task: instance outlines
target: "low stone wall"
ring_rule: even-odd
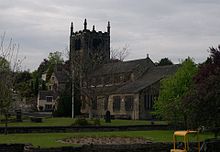
[[[24,147],[27,145],[25,144],[0,144],[0,152],[24,152]]]
[[[154,130],[166,130],[173,129],[173,127],[168,125],[135,125],[133,126],[45,126],[27,127],[8,127],[8,133],[40,133],[65,132],[72,132],[89,131],[129,131]],[[4,127],[0,127],[0,133],[4,133],[5,129]]]
[[[157,143],[138,144],[120,145],[85,145],[77,147],[70,147],[48,148],[35,148],[29,144],[0,144],[0,152],[170,152],[170,150],[173,146],[172,143],[162,143],[157,142]],[[216,139],[216,140],[207,141],[206,148],[204,152],[219,152],[220,150],[220,139]]]
[[[171,143],[151,143],[147,144],[139,144],[121,145],[95,145],[83,146],[82,148],[82,152],[94,151],[95,152],[170,152],[172,145]]]
[[[121,145],[84,145],[81,147],[70,147],[52,148],[44,148],[46,149],[36,148],[28,149],[24,152],[170,152],[172,145],[171,143],[150,143],[148,144],[139,144]]]

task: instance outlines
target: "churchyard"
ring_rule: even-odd
[[[73,146],[77,146],[85,144],[92,143],[95,137],[99,141],[104,139],[102,138],[108,138],[110,143],[116,140],[120,141],[123,139],[128,140],[125,138],[133,138],[134,140],[141,139],[147,142],[172,142],[172,137],[174,130],[152,130],[142,131],[138,130],[134,131],[101,131],[98,130],[94,131],[90,131],[68,132],[62,133],[64,132],[54,133],[9,133],[8,135],[0,134],[0,144],[6,143],[10,144],[15,143],[25,143],[23,144],[30,143],[35,147],[48,148],[54,147]],[[30,118],[24,117],[21,122],[14,122],[11,120],[15,120],[15,117],[12,117],[8,124],[9,127],[39,127],[48,126],[52,127],[65,126],[86,127],[83,125],[79,125],[73,123],[78,119],[66,118],[43,118],[41,122],[30,122]],[[104,119],[100,119],[100,123],[99,126],[110,126],[114,127],[125,126],[131,126],[160,125],[164,126],[168,125],[168,122],[162,121],[158,121],[134,120],[111,120],[111,123],[106,123]],[[200,134],[200,141],[214,137],[213,133],[204,133]],[[98,120],[93,119],[92,120],[88,119],[90,126],[94,126],[94,122]],[[82,141],[77,143],[64,142],[69,139],[78,141]],[[4,127],[4,123],[0,123],[0,127]],[[135,143],[134,141],[130,141],[131,142]],[[129,141],[125,141],[128,143]],[[93,143],[96,144],[98,143]]]

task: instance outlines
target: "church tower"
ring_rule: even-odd
[[[107,31],[105,32],[100,31],[96,31],[94,24],[92,30],[87,29],[87,21],[85,18],[84,25],[84,29],[79,31],[74,32],[73,29],[73,23],[71,23],[70,34],[70,60],[74,61],[75,62],[76,61],[81,64],[101,64],[108,63],[110,60],[110,22],[108,22],[107,27]],[[91,62],[96,62],[94,63]]]
[[[107,31],[105,32],[100,31],[96,31],[94,24],[92,30],[87,29],[87,22],[86,18],[84,22],[84,26],[83,30],[78,31],[74,32],[73,23],[71,23],[70,32],[70,66],[72,86],[71,85],[72,91],[72,118],[74,117],[76,113],[77,108],[76,110],[77,105],[81,99],[81,95],[82,93],[80,88],[82,88],[83,84],[83,82],[86,78],[91,71],[98,65],[108,63],[110,60],[110,22],[108,22],[107,27]]]

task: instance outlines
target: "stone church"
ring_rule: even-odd
[[[151,114],[154,101],[159,96],[160,80],[176,72],[178,65],[160,66],[155,65],[153,61],[148,56],[142,59],[127,61],[113,61],[110,57],[110,22],[107,23],[107,32],[97,31],[96,30],[94,25],[92,30],[87,29],[87,22],[85,18],[84,25],[84,29],[80,31],[73,31],[73,23],[71,23],[70,34],[70,56],[72,80],[74,85],[79,91],[78,95],[81,100],[81,114],[90,115],[101,118],[105,116],[106,111],[110,111],[111,115],[115,118],[122,119],[153,119]],[[75,101],[78,102],[77,98]]]

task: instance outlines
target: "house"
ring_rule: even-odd
[[[56,99],[57,97],[53,91],[45,91],[41,90],[43,91],[39,91],[37,99],[37,109],[40,111],[47,111],[49,112],[54,111],[56,103]]]
[[[50,90],[60,94],[61,92],[65,90],[66,85],[69,81],[69,74],[68,69],[67,69],[65,64],[57,64],[55,67],[53,72],[49,80],[48,86],[48,90]]]
[[[96,31],[94,27],[91,31],[87,29],[87,22],[85,19],[84,24],[84,30],[73,32],[73,25],[71,22],[70,35],[70,56],[72,84],[80,88],[81,108],[81,113],[96,117],[103,117],[108,110],[114,118],[129,119],[152,119],[151,111],[155,100],[159,95],[160,81],[164,78],[175,73],[179,66],[178,65],[160,66],[155,65],[149,56],[143,59],[128,61],[111,62],[110,55],[110,22],[108,22],[107,28],[107,32]]]
[[[54,69],[53,73],[52,73],[48,83],[47,82],[47,86],[48,90],[40,90],[38,94],[37,103],[37,109],[40,111],[54,111],[56,108],[58,100],[60,95],[65,89],[66,85],[69,81],[69,77],[68,66],[65,64],[57,64],[54,68]]]

